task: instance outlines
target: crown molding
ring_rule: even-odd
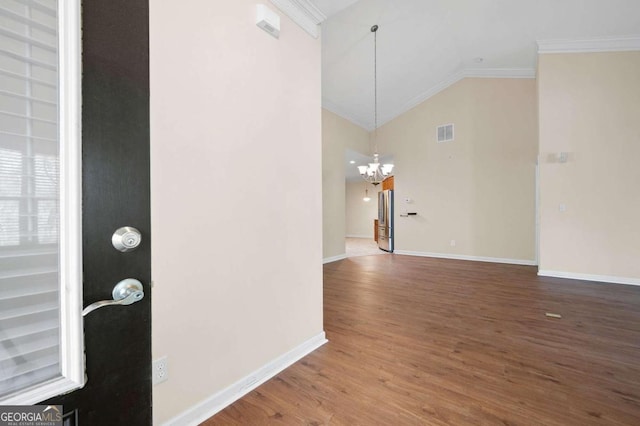
[[[532,68],[480,68],[474,69],[470,68],[464,70],[465,77],[478,78],[518,78],[531,79],[536,77],[536,71]]]
[[[536,76],[536,70],[532,68],[468,68],[464,69],[459,69],[437,84],[417,95],[405,104],[397,113],[385,116],[381,116],[379,120],[379,127],[389,122],[408,111],[424,102],[435,95],[456,83],[465,78],[498,78],[521,79],[534,79]],[[346,111],[339,106],[325,98],[322,99],[322,107],[369,131],[373,131],[374,127],[370,119],[364,119]]]
[[[381,117],[380,126],[385,124],[401,115],[424,102],[435,95],[456,83],[465,78],[507,78],[511,79],[515,78],[534,79],[536,75],[536,70],[531,68],[467,68],[458,70],[439,83],[433,86],[427,90],[417,95],[404,105],[402,109],[392,116]]]
[[[572,39],[540,40],[537,41],[539,54],[556,53],[570,53],[593,52],[633,51],[640,51],[640,34],[633,36],[592,39]]]
[[[367,120],[355,115],[351,114],[347,112],[336,104],[332,102],[325,98],[322,98],[322,108],[323,108],[349,121],[353,124],[358,126],[369,132],[374,130],[372,125]]]
[[[319,34],[319,30],[318,25],[326,19],[326,17],[310,0],[270,0],[272,4],[273,4],[309,34],[314,38],[318,38]]]
[[[397,113],[392,116],[383,117],[380,126],[390,121],[422,103],[428,99],[466,77],[465,70],[459,69],[440,82],[423,92],[418,94],[403,106]]]

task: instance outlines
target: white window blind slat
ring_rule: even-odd
[[[30,83],[34,83],[40,85],[50,88],[56,89],[57,88],[56,84],[40,79],[23,75],[18,74],[7,70],[0,69],[0,75],[14,79],[20,84]]]
[[[0,397],[60,377],[60,329],[59,206],[58,113],[57,0],[4,0],[0,8],[0,147]]]
[[[4,131],[0,131],[0,135],[4,135],[17,138],[34,140],[52,142],[57,142],[57,140],[55,139],[48,138],[29,135],[19,134]]]
[[[59,290],[57,271],[41,271],[39,274],[35,272],[31,273],[26,270],[22,272],[13,272],[14,276],[10,276],[11,272],[6,273],[7,277],[0,281],[0,285],[3,289],[0,300],[4,300],[38,294],[46,293]]]
[[[11,337],[7,337],[0,340],[1,343],[10,339],[12,342],[11,344],[18,347],[20,341],[35,341],[43,339],[45,335],[48,336],[56,336],[57,340],[57,334],[60,328],[56,325],[57,326],[49,326],[51,327],[42,326],[39,330],[35,331],[24,328],[21,333],[15,332]]]
[[[4,7],[0,7],[0,16],[3,16],[7,18],[11,21],[17,23],[26,24],[33,29],[37,29],[51,35],[56,36],[56,31],[55,27],[49,26],[37,21],[16,13]]]
[[[0,325],[3,331],[0,335],[0,353],[7,351],[10,353],[14,345],[12,340],[30,335],[39,333],[45,330],[56,330],[59,324],[58,311],[52,311],[40,312],[18,318],[14,318],[0,321]]]
[[[25,64],[36,66],[49,70],[53,71],[57,71],[57,64],[45,61],[28,56],[16,54],[8,50],[0,50],[0,56],[3,56]]]
[[[45,266],[43,267],[39,266],[37,267],[33,267],[22,269],[6,270],[0,271],[0,283],[2,283],[4,288],[7,292],[3,291],[2,294],[7,294],[13,286],[9,283],[2,282],[3,280],[12,281],[23,278],[36,277],[45,275],[49,276],[49,281],[56,281],[56,278],[50,276],[57,274],[58,270],[57,267],[49,267]],[[28,285],[28,283],[16,283],[16,285]],[[0,300],[3,298],[0,295]]]
[[[0,110],[0,116],[4,116],[21,119],[28,120],[37,121],[55,125],[57,125],[57,122],[55,121],[42,118],[26,116],[27,115],[12,113],[13,112],[4,111]]]
[[[6,380],[0,380],[0,389],[6,389],[8,394],[21,390],[33,387],[34,377],[48,377],[55,376],[56,372],[59,368],[58,366],[59,362],[50,365],[44,366],[36,370],[25,373],[18,377],[13,377]],[[45,382],[48,380],[44,380],[41,382]],[[2,377],[1,373],[0,377]]]
[[[59,345],[58,339],[56,333],[51,333],[47,331],[42,331],[38,333],[31,334],[14,339],[12,344],[16,351],[20,353],[30,353],[44,349],[54,347]],[[3,361],[12,357],[10,351],[6,351],[0,354],[0,361]]]
[[[51,45],[34,38],[33,38],[4,29],[0,27],[0,35],[20,42],[26,43],[32,46],[38,47],[45,50],[56,53],[57,49],[55,45]]]
[[[10,261],[14,259],[19,259],[31,257],[36,256],[57,256],[58,253],[57,250],[48,248],[41,248],[28,251],[0,251],[0,269],[2,269],[2,261]]]
[[[57,292],[48,292],[29,295],[23,297],[4,300],[5,301],[0,301],[0,305],[7,305],[11,304],[11,306],[5,306],[4,309],[0,308],[0,321],[21,318],[41,312],[49,312],[58,310],[58,297]],[[1,303],[3,302],[10,302],[8,303]]]
[[[48,25],[15,12],[2,6],[6,6],[4,3],[0,8],[0,16],[7,18],[8,21],[17,24],[24,24],[28,25],[31,29],[36,29],[52,36],[55,38],[56,36],[56,29],[55,25]]]
[[[0,95],[1,95],[17,99],[26,101],[42,103],[47,105],[56,106],[57,102],[46,99],[35,98],[35,97],[22,94],[18,93],[9,92],[9,91],[0,90]]]
[[[30,354],[25,354],[19,357],[14,357],[13,359],[0,362],[0,372],[4,373],[4,377],[6,381],[26,376],[40,369],[53,366],[59,363],[59,351],[57,346]]]
[[[17,3],[24,5],[33,10],[35,10],[54,18],[57,17],[56,1],[48,2],[50,6],[45,5],[40,2],[37,2],[33,0],[13,0]]]

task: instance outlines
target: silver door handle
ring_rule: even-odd
[[[112,292],[113,300],[106,300],[95,302],[88,306],[82,311],[82,315],[85,316],[97,309],[105,306],[120,305],[129,305],[143,299],[144,295],[143,286],[141,282],[135,279],[129,278],[119,282],[114,288]]]

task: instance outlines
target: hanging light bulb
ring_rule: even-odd
[[[365,197],[364,195],[363,200],[364,202],[368,202],[372,199],[368,196],[368,189],[365,189]]]

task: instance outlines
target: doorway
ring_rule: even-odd
[[[376,220],[378,217],[378,192],[381,190],[380,185],[376,186],[364,181],[358,176],[355,180],[346,180],[345,191],[346,225],[345,252],[347,257],[388,254],[387,252],[380,250],[376,241]]]
[[[373,239],[367,238],[346,237],[345,240],[346,256],[349,257],[365,256],[374,255],[384,255],[389,253],[380,249],[377,244]]]

